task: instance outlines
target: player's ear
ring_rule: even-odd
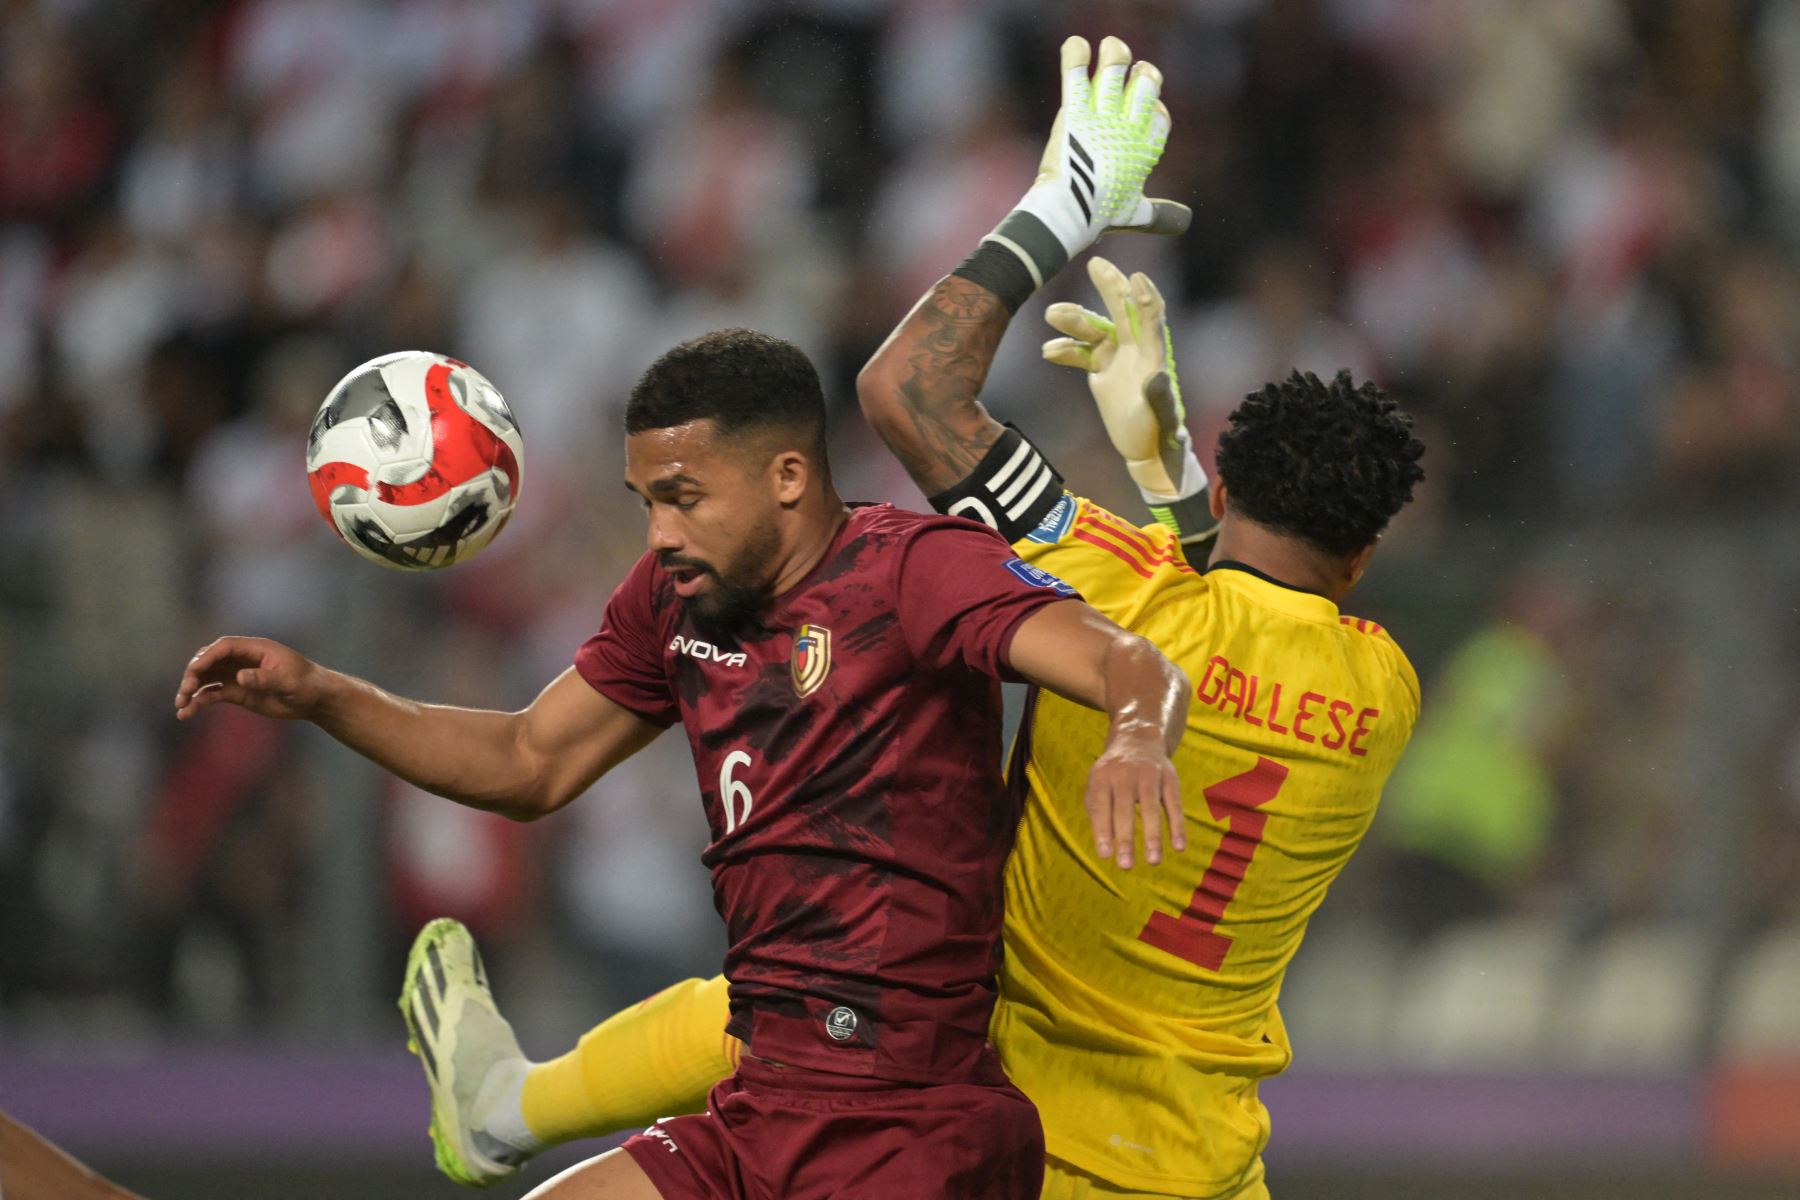
[[[806,455],[797,449],[777,451],[769,466],[769,477],[772,482],[777,502],[787,508],[798,503],[805,494],[813,472],[813,465]]]
[[[1223,479],[1215,477],[1211,482],[1208,493],[1208,505],[1210,513],[1215,521],[1222,520],[1225,513],[1227,488]]]

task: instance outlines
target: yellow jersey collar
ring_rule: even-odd
[[[1247,564],[1233,560],[1221,560],[1208,565],[1203,571],[1217,582],[1229,582],[1256,596],[1261,603],[1298,617],[1336,621],[1341,613],[1338,606],[1323,594],[1283,582]]]

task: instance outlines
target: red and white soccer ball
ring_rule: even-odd
[[[514,417],[499,391],[481,374],[458,360],[423,351],[405,351],[378,357],[352,370],[331,390],[312,423],[307,443],[307,475],[315,503],[328,523],[351,548],[372,561],[404,570],[432,570],[467,559],[489,543],[505,524],[520,493],[524,448]]]

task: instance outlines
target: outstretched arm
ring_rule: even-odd
[[[177,718],[189,719],[213,703],[233,703],[267,717],[308,720],[359,753],[419,787],[464,804],[524,821],[545,815],[574,799],[608,770],[647,744],[662,728],[597,692],[572,667],[551,683],[527,709],[511,713],[426,704],[395,696],[365,681],[321,666],[279,643],[259,638],[225,637],[206,646],[187,664],[175,699]]]
[[[1032,292],[1106,232],[1124,229],[1179,234],[1191,217],[1184,206],[1144,198],[1143,183],[1162,152],[1169,130],[1169,113],[1158,98],[1162,78],[1155,67],[1143,61],[1130,68],[1130,48],[1110,36],[1101,45],[1098,67],[1090,81],[1088,44],[1073,37],[1062,46],[1063,100],[1035,182],[1018,205],[951,276],[942,280],[918,303],[858,376],[858,395],[865,415],[926,494],[943,510],[979,517],[1009,533],[998,509],[1005,486],[973,497],[973,508],[956,507],[972,498],[953,494],[1010,435],[977,400],[1009,318]],[[1021,442],[1020,462],[995,461],[993,472],[1009,484],[1021,482],[1024,459],[1036,453]]]

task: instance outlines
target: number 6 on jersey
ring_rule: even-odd
[[[722,763],[719,779],[719,794],[725,817],[725,833],[729,835],[750,816],[753,805],[753,797],[748,784],[732,779],[732,772],[739,766],[749,766],[753,760],[749,753],[739,750],[730,753]],[[741,796],[741,809],[737,806]]]

